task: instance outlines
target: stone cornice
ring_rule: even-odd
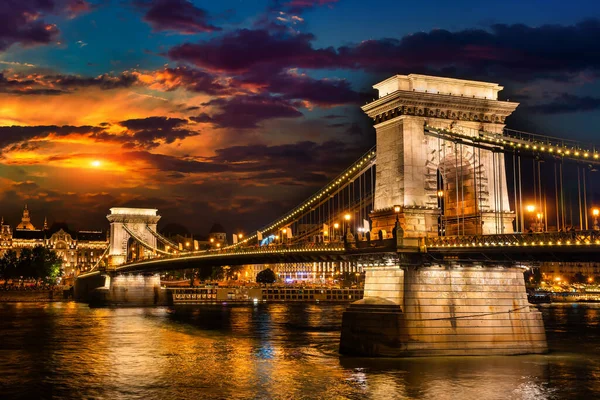
[[[487,99],[419,92],[397,91],[372,102],[362,107],[363,111],[377,123],[402,115],[406,115],[478,122],[503,124],[505,120],[517,107],[519,103]]]
[[[112,214],[108,214],[107,219],[112,223],[137,223],[152,224],[156,224],[162,216],[152,216],[128,215]]]

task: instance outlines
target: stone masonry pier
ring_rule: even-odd
[[[546,337],[540,312],[528,304],[525,288],[522,269],[511,267],[481,267],[454,265],[440,265],[423,267],[387,267],[368,271],[364,299],[351,305],[344,314],[343,319],[340,352],[349,355],[376,356],[438,356],[461,355],[505,355],[543,353],[547,351]]]

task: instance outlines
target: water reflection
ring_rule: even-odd
[[[48,304],[0,304],[0,384],[4,398],[222,398],[325,399],[338,398],[361,399],[527,399],[600,398],[600,371],[598,341],[599,307],[550,306],[542,308],[552,354],[545,356],[384,359],[339,358],[337,350],[343,305],[290,304],[222,305],[170,309],[164,308],[95,309],[75,303]]]

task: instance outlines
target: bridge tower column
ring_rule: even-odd
[[[459,141],[449,141],[425,134],[425,125],[448,129],[458,133],[475,136],[482,130],[502,134],[505,118],[514,111],[518,103],[496,100],[502,86],[492,83],[411,74],[394,76],[373,86],[379,91],[379,98],[361,108],[375,121],[377,148],[377,160],[374,211],[371,215],[373,237],[377,237],[379,230],[392,231],[396,220],[395,206],[402,207],[398,217],[406,237],[437,236],[440,212],[438,194],[441,184],[445,208],[444,223],[447,235],[458,234],[509,233],[513,231],[512,223],[514,216],[510,209],[503,155],[492,151],[464,146]]]
[[[107,217],[110,223],[110,231],[108,261],[109,268],[113,268],[126,262],[127,260],[128,242],[131,236],[128,230],[145,243],[149,248],[144,249],[145,258],[153,256],[151,248],[156,248],[157,244],[157,239],[152,233],[148,232],[148,228],[156,232],[157,223],[161,217],[157,213],[158,209],[129,208],[119,207],[109,209],[111,213]]]

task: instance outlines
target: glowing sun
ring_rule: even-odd
[[[98,160],[95,160],[91,162],[91,165],[94,167],[100,167],[102,163]]]

